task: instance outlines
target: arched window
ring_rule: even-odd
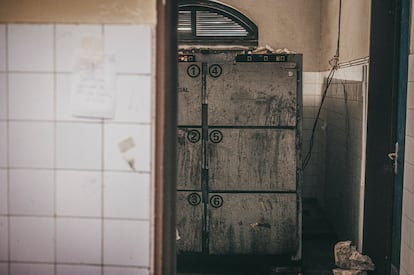
[[[178,36],[179,44],[193,45],[195,44],[210,45],[212,44],[229,45],[258,46],[258,31],[257,27],[250,19],[231,7],[214,1],[204,0],[193,1],[189,0],[184,0],[179,2],[178,31]]]

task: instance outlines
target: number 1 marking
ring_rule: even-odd
[[[200,67],[197,65],[194,64],[190,65],[187,69],[187,73],[190,77],[194,78],[200,75]]]

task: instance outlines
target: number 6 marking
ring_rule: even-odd
[[[223,204],[223,198],[219,195],[215,195],[210,198],[210,203],[212,207],[216,208],[220,208]]]

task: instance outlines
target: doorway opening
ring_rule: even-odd
[[[395,27],[398,21],[399,15],[398,7],[398,3],[396,3],[400,1],[395,1],[388,7],[372,7],[372,13],[378,12],[377,8],[385,12],[390,10],[395,11],[395,13],[391,13],[392,18],[388,18],[389,20],[383,23],[389,27],[385,28],[390,31],[388,34],[390,35],[390,39],[394,41],[396,39],[395,32],[396,30],[392,28]],[[172,145],[171,141],[177,142],[176,141],[174,136],[176,133],[176,125],[174,120],[174,123],[168,125],[168,130],[170,134],[168,144]],[[379,118],[378,116],[376,120],[371,118],[372,120],[368,119],[368,121],[371,125],[370,127],[369,125],[371,131],[374,129],[381,124],[383,127],[383,120],[381,123]],[[385,218],[388,225],[389,225],[391,220],[389,216],[385,217],[384,216],[380,217],[377,215],[375,216],[371,216],[379,222],[383,222]],[[384,29],[384,28],[378,28],[382,24],[375,23],[375,28],[372,25],[371,42],[371,46],[374,47],[379,47],[377,42],[377,46],[373,46],[372,42],[374,38],[373,37],[374,29],[377,29],[378,32],[379,30],[380,29]],[[391,149],[389,142],[385,146],[383,142],[382,145],[378,144],[382,149],[380,150],[384,151],[388,151],[388,153],[393,151],[393,146]],[[372,155],[367,158],[368,163],[375,163],[379,164],[378,159],[382,159],[382,157],[376,157]],[[392,81],[391,78],[395,79],[395,73],[396,67],[392,67],[394,68],[394,73],[390,76],[387,74],[382,74],[382,78],[387,79],[386,81]],[[380,71],[376,71],[377,67],[375,66],[370,68],[370,80],[372,80],[371,75],[375,75],[376,74],[381,75]],[[169,232],[168,237],[173,237],[175,240],[176,236],[176,231],[171,228],[174,225],[170,225],[168,232]],[[378,110],[380,110],[379,105],[374,105],[376,104],[380,104],[374,100],[373,100],[371,101],[370,102],[370,106],[374,108],[378,107]],[[371,233],[368,233],[370,229],[367,226],[364,230],[364,241],[369,237],[366,237]],[[390,177],[386,177],[378,178],[382,183],[386,185],[390,183],[386,180]],[[171,213],[170,210],[174,209],[175,205],[173,206],[174,202],[169,202],[170,209],[166,210],[166,213]],[[391,62],[390,64],[395,61],[396,55],[394,54],[387,61],[388,63]],[[370,254],[370,250],[368,246],[366,246],[365,241],[364,243],[364,251],[368,254]],[[169,251],[169,252],[174,254],[175,256],[175,243],[171,244],[170,248],[174,248]],[[170,57],[171,64],[170,68],[174,68],[174,62],[178,61],[177,60]],[[369,142],[370,138],[375,139],[375,135],[371,134],[374,132],[370,132],[369,131],[368,137],[367,137]],[[173,260],[174,257],[172,256],[169,268],[174,267],[175,267],[175,263]],[[386,270],[387,268],[387,264],[389,268],[389,262],[384,264],[386,265],[380,265],[382,270]],[[395,44],[392,45],[388,48],[390,49],[392,48],[392,52],[395,53],[396,48]],[[388,90],[383,92],[386,93],[389,91],[386,84],[386,86],[379,87],[379,90],[380,89]],[[385,233],[380,237],[388,237],[390,231],[384,231]],[[171,106],[175,104],[175,99],[172,98],[172,101],[168,102],[169,106]],[[379,256],[375,256],[373,257],[380,262],[384,260]],[[389,246],[384,246],[382,250],[383,251],[389,251]],[[389,162],[385,163],[385,159],[382,163],[386,166],[381,166],[384,167],[389,167]],[[363,219],[364,223],[365,224],[369,223],[368,224],[372,225],[375,224]],[[173,92],[171,88],[172,93],[167,96],[177,96],[176,92]],[[175,107],[170,109],[170,111],[173,110],[173,112],[169,112],[168,114],[175,114],[174,111]],[[169,167],[173,166],[175,166],[170,163],[165,162],[165,164],[170,165]],[[164,116],[164,122],[167,121],[171,122],[171,120],[167,119],[166,120]],[[171,189],[167,190],[170,192],[174,192],[175,190]],[[373,170],[369,170],[371,171],[367,171],[368,174],[373,172]],[[373,50],[372,47],[369,54],[372,54]],[[349,60],[350,64],[356,60]],[[167,219],[167,220],[171,221],[174,219],[168,218]],[[368,113],[368,117],[374,113]],[[389,116],[386,120],[386,122],[390,120]],[[389,130],[387,135],[391,132],[390,128],[387,130]],[[173,159],[170,154],[170,160],[173,161]],[[372,194],[377,194],[374,192],[368,191]],[[387,112],[388,115],[391,115],[392,111],[391,109],[391,113]],[[170,175],[174,175],[174,172],[171,172]],[[369,202],[365,202],[365,205],[369,204]],[[211,47],[212,49],[214,45],[212,43]],[[380,131],[388,131],[384,129],[383,129]],[[171,179],[168,179],[168,182],[171,182]],[[170,196],[174,197],[176,195],[174,194]],[[392,105],[393,103],[391,102],[387,102]],[[362,58],[360,58],[365,60],[365,56]],[[371,227],[373,231],[375,227]],[[177,83],[175,82],[170,82],[170,84],[173,83]],[[386,173],[390,172],[387,169]],[[372,167],[368,169],[375,169]],[[371,61],[371,66],[372,66],[373,63]],[[378,273],[381,274],[387,274],[385,273]],[[178,5],[175,5],[176,9]],[[339,85],[343,85],[340,82]],[[392,142],[392,145],[394,145],[394,142]],[[391,207],[389,203],[387,205]],[[308,56],[310,55],[304,55],[306,56],[304,57]],[[368,180],[371,181],[372,178]],[[176,10],[177,14],[179,13]],[[175,158],[175,155],[172,156]],[[377,167],[379,170],[382,170]],[[167,274],[171,274],[169,273],[164,273]],[[174,31],[172,30],[170,29],[170,31]],[[396,120],[390,119],[394,121]],[[370,151],[371,153],[374,151]],[[370,210],[366,210],[364,211],[368,211]],[[375,235],[371,235],[371,237],[373,236]],[[174,223],[172,224],[175,224],[175,220]],[[165,47],[165,45],[162,46]],[[227,1],[230,2],[232,1]],[[386,51],[389,52],[391,51]],[[171,77],[170,80],[172,79]],[[314,84],[316,83],[311,83]],[[392,168],[392,163],[391,166]],[[174,200],[175,202],[175,197]]]

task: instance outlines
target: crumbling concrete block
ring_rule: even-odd
[[[357,270],[341,269],[333,269],[333,274],[336,275],[367,275],[367,272],[363,270]]]
[[[352,253],[349,259],[350,261],[351,269],[366,270],[375,270],[375,266],[370,257],[363,255],[357,251],[356,252],[356,248]]]
[[[375,266],[371,259],[367,256],[363,255],[356,250],[355,246],[351,246],[351,241],[344,241],[336,243],[335,248],[334,247],[335,264],[342,269],[363,270],[374,270]]]
[[[346,269],[350,267],[349,259],[352,253],[351,246],[352,241],[343,241],[336,243],[334,249],[335,265],[341,268],[345,268]]]

